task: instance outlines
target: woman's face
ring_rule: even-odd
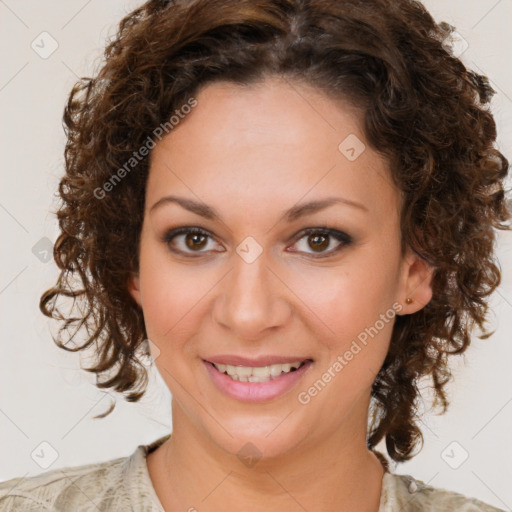
[[[149,338],[160,351],[155,363],[173,395],[173,429],[212,442],[234,455],[242,448],[269,457],[297,448],[306,449],[334,436],[364,443],[370,388],[386,356],[396,314],[411,314],[426,304],[431,298],[428,268],[411,253],[400,259],[399,194],[391,182],[386,161],[364,141],[360,116],[350,105],[338,103],[309,88],[277,79],[268,79],[262,84],[245,87],[220,82],[208,85],[196,96],[197,106],[153,148],[146,194],[146,206],[141,236],[139,275],[130,282],[130,292],[142,309]],[[184,227],[201,229],[207,234],[183,233],[172,235],[171,231]],[[405,303],[407,296],[415,300],[410,306]]]

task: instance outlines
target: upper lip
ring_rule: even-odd
[[[257,367],[261,367],[276,364],[284,364],[299,361],[311,360],[311,358],[300,356],[288,356],[270,355],[260,356],[256,358],[250,358],[233,355],[217,355],[204,360],[217,364],[224,364],[236,366]]]

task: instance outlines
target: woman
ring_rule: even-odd
[[[312,1],[286,0],[148,2],[122,20],[117,36],[107,47],[105,64],[96,77],[80,81],[72,90],[64,117],[67,128],[66,171],[59,188],[63,203],[58,215],[62,232],[55,246],[55,259],[62,271],[58,283],[40,298],[44,314],[65,320],[60,345],[68,328],[86,325],[89,337],[80,349],[96,343],[98,387],[116,389],[133,402],[142,397],[147,380],[142,355],[151,347],[155,363],[172,394],[173,432],[127,457],[2,483],[1,510],[285,510],[334,511],[499,510],[480,501],[390,472],[386,457],[374,448],[383,440],[391,461],[408,461],[422,445],[416,414],[419,379],[429,378],[438,404],[446,409],[447,355],[466,351],[474,325],[484,332],[488,297],[501,281],[494,257],[495,229],[509,229],[503,186],[509,163],[494,147],[496,125],[486,106],[493,91],[485,78],[470,71],[444,47],[452,27],[436,24],[420,3],[408,1]],[[69,318],[59,313],[58,298],[73,297],[82,303],[81,317]],[[81,286],[71,283],[70,277],[80,277]]]

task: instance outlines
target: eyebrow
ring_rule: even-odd
[[[343,204],[358,208],[364,211],[368,212],[368,208],[362,204],[344,198],[336,197],[329,197],[322,199],[309,202],[294,206],[283,213],[280,220],[285,220],[288,222],[292,222],[308,214],[314,213],[336,204]],[[220,214],[213,208],[203,203],[181,197],[169,195],[161,198],[151,207],[149,212],[151,213],[158,208],[170,203],[175,203],[181,206],[185,209],[207,219],[215,221],[222,221]]]

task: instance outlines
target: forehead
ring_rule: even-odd
[[[219,82],[207,85],[196,96],[197,104],[172,131],[157,144],[152,153],[147,192],[148,207],[166,193],[180,192],[189,196],[196,196],[208,203],[223,206],[227,204],[260,209],[263,204],[271,205],[276,200],[286,205],[297,203],[300,199],[311,200],[339,192],[340,196],[369,204],[377,215],[385,214],[385,209],[396,204],[396,191],[392,185],[386,161],[365,143],[362,126],[362,114],[350,104],[329,98],[313,88],[277,78],[248,86]]]

